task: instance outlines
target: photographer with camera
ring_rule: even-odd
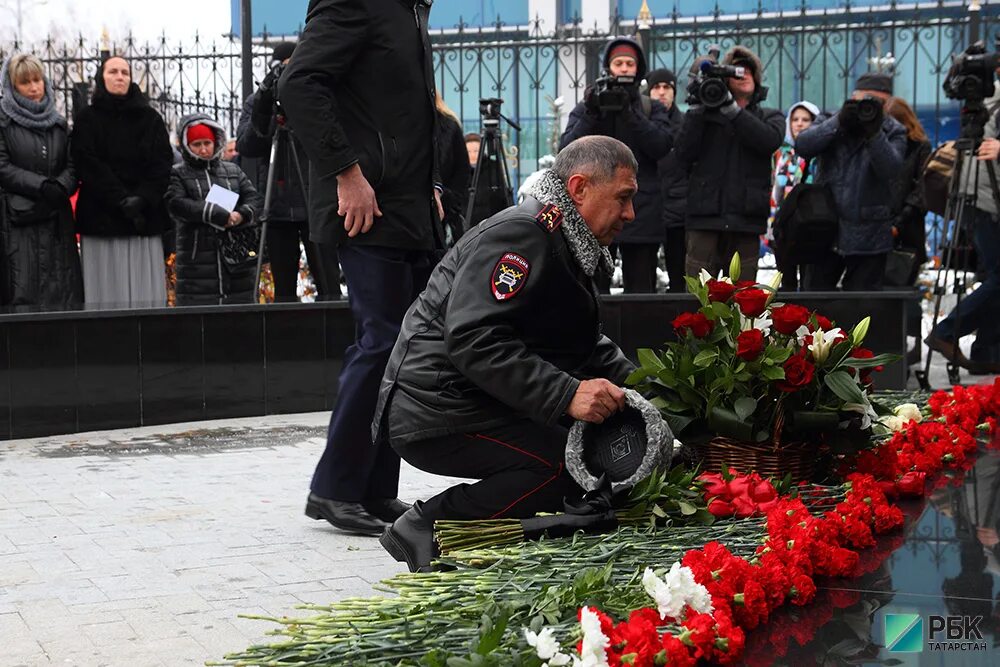
[[[656,272],[659,248],[665,234],[662,216],[662,201],[657,164],[671,149],[673,134],[669,112],[661,103],[640,94],[639,85],[647,71],[645,56],[639,44],[630,37],[616,37],[608,43],[603,57],[604,76],[586,89],[583,100],[571,112],[566,128],[560,140],[560,151],[577,138],[592,135],[603,135],[618,139],[630,148],[638,161],[638,191],[634,198],[635,218],[619,235],[616,242],[622,259],[624,289],[625,293],[652,293],[656,291]]]
[[[979,286],[970,294],[962,298],[957,308],[937,324],[925,341],[929,348],[942,354],[946,359],[966,368],[973,375],[1000,374],[1000,216],[987,166],[992,163],[994,172],[1000,177],[1000,82],[993,81],[993,94],[981,101],[989,117],[983,127],[983,138],[974,156],[964,161],[959,180],[960,191],[975,205],[964,208],[966,229],[972,232],[972,239],[982,276]],[[975,331],[976,336],[967,359],[959,347],[958,340]],[[985,71],[982,78],[995,79],[1000,73],[998,68],[991,73]]]
[[[768,90],[762,86],[762,64],[753,52],[743,46],[734,46],[719,65],[708,57],[700,61],[688,87],[688,110],[675,150],[680,161],[688,170],[688,193],[685,218],[687,249],[686,270],[688,275],[697,275],[703,268],[714,276],[727,267],[734,252],[739,252],[742,261],[741,274],[744,279],[756,279],[759,251],[759,236],[765,232],[769,210],[771,157],[781,144],[785,129],[785,120],[781,110],[761,107]]]
[[[892,193],[896,187],[906,150],[907,132],[905,127],[884,111],[884,105],[892,96],[892,76],[882,73],[866,73],[858,78],[852,95],[835,115],[812,125],[797,137],[796,146],[798,154],[805,159],[816,159],[815,183],[829,187],[839,221],[835,244],[823,260],[806,265],[803,286],[810,291],[835,290],[843,276],[842,287],[845,291],[882,290],[887,257],[894,244],[892,229],[896,214]]]
[[[241,157],[241,166],[247,167],[258,191],[265,194],[269,177],[274,179],[273,193],[268,214],[267,251],[274,280],[275,301],[298,301],[297,292],[301,242],[320,297],[341,299],[339,270],[335,246],[328,244],[322,248],[310,240],[307,207],[305,192],[308,185],[300,180],[300,175],[307,177],[309,166],[305,151],[295,134],[286,127],[279,136],[274,174],[269,174],[271,145],[284,120],[280,118],[275,95],[275,84],[294,51],[295,43],[281,42],[273,48],[270,70],[254,93],[245,100],[237,130],[236,150]],[[295,145],[295,152],[291,150],[291,142]],[[245,163],[252,161],[254,167]]]

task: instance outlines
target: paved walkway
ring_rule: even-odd
[[[165,665],[197,665],[260,641],[274,624],[237,618],[237,614],[295,615],[295,606],[373,593],[372,584],[404,569],[386,555],[375,539],[340,534],[324,522],[310,521],[302,512],[311,471],[325,443],[326,413],[211,422],[54,437],[0,443],[0,665]],[[404,466],[400,497],[409,500],[426,497],[450,483]]]

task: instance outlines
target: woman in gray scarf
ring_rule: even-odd
[[[69,197],[76,189],[76,179],[68,150],[68,132],[66,120],[56,110],[52,87],[45,78],[42,63],[31,54],[15,54],[4,63],[0,72],[0,306],[39,306],[52,309],[71,307],[82,302],[82,278]]]

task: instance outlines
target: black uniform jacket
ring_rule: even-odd
[[[347,242],[343,216],[338,215],[337,174],[357,164],[374,191],[382,214],[370,231],[352,238],[350,243],[429,251],[435,247],[435,220],[432,216],[435,152],[435,97],[431,49],[427,32],[428,4],[414,0],[310,0],[302,35],[279,83],[279,96],[290,126],[310,157],[309,213],[310,239],[317,243]]]
[[[557,224],[550,232],[542,217],[558,221],[562,214],[548,210],[530,197],[521,205],[509,208],[486,220],[466,233],[435,268],[426,288],[406,314],[382,382],[373,428],[373,439],[388,437],[393,441],[415,441],[451,433],[473,432],[525,417],[550,426],[563,416],[582,379],[602,377],[621,384],[634,367],[615,344],[601,333],[598,303],[592,280],[579,269]]]

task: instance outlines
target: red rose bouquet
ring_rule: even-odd
[[[797,304],[784,304],[773,301],[780,274],[770,286],[739,280],[739,255],[733,257],[729,277],[713,278],[703,271],[699,278],[687,277],[688,289],[700,302],[698,310],[681,314],[672,323],[677,340],[666,344],[662,350],[639,349],[640,366],[627,382],[651,397],[676,434],[699,429],[746,441],[765,442],[777,435],[788,441],[786,433],[775,434],[776,423],[803,439],[818,434],[841,443],[867,444],[872,426],[886,410],[870,400],[872,373],[896,358],[892,355],[876,355],[862,346],[870,322],[867,317],[847,332],[826,317]]]

